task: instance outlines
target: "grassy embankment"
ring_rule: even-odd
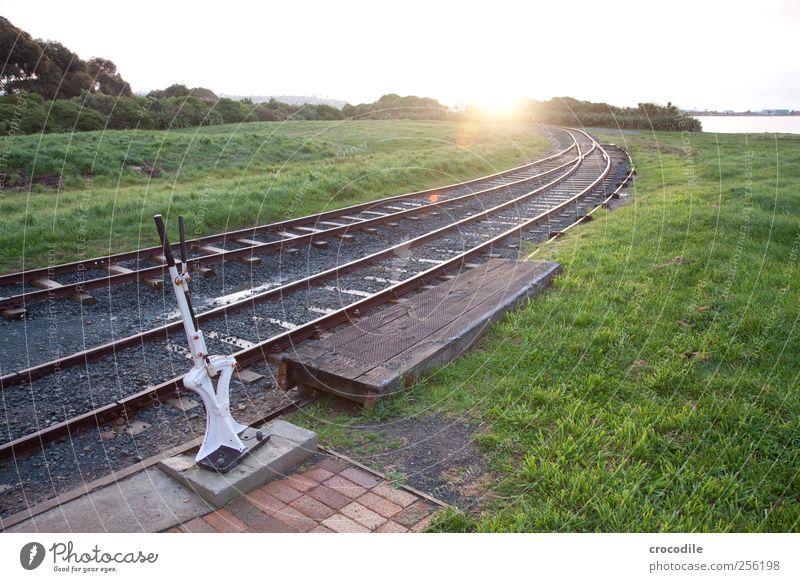
[[[693,135],[685,140],[677,133],[642,134],[605,136],[608,141],[627,142],[639,170],[634,199],[628,206],[599,217],[535,256],[561,262],[565,270],[550,292],[498,323],[477,349],[446,366],[409,391],[356,418],[322,403],[296,419],[318,430],[321,441],[365,458],[398,446],[382,440],[381,431],[357,432],[347,428],[355,423],[424,417],[434,412],[475,424],[477,445],[488,461],[488,471],[478,485],[485,496],[479,515],[445,514],[437,529],[457,531],[800,531],[800,393],[798,386],[800,291],[800,136]]]
[[[295,122],[228,125],[169,131],[116,131],[3,138],[0,144],[0,174],[6,173],[10,184],[18,186],[0,192],[0,273],[158,244],[151,218],[154,213],[186,215],[188,227],[194,236],[271,222],[417,189],[442,185],[506,169],[541,155],[550,143],[529,128],[494,127],[472,123],[412,121],[367,121],[363,122]],[[33,176],[34,186],[26,188]]]

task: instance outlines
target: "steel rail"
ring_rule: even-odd
[[[608,208],[611,200],[619,197],[619,193],[627,184],[635,174],[635,166],[633,166],[631,157],[626,150],[621,150],[625,152],[627,158],[631,165],[629,171],[613,192],[591,210],[583,216],[579,218],[565,228],[553,234],[554,235],[543,243],[548,245],[572,229],[588,221],[592,220],[593,215],[601,208]],[[538,253],[542,248],[538,248],[528,255],[530,257]]]
[[[360,268],[393,254],[398,250],[409,248],[464,225],[501,211],[539,194],[568,178],[578,169],[584,157],[594,150],[594,144],[588,153],[580,155],[578,160],[567,173],[542,186],[520,196],[412,239],[333,268],[294,281],[273,289],[197,314],[198,321],[202,322],[220,316],[234,313],[249,306],[281,298],[287,293],[335,278],[341,274]],[[180,320],[149,330],[47,362],[10,373],[0,377],[0,390],[21,384],[25,384],[59,370],[87,363],[128,347],[161,338],[168,338],[171,333],[182,329],[182,324]]]
[[[296,328],[269,338],[255,345],[234,354],[240,365],[245,366],[266,359],[267,355],[287,349],[301,341],[315,337],[322,331],[348,322],[372,309],[421,286],[444,273],[464,267],[466,260],[479,254],[483,254],[495,244],[543,221],[590,193],[607,175],[611,166],[610,158],[599,144],[583,132],[593,143],[591,150],[581,157],[581,161],[598,147],[606,163],[600,175],[581,191],[557,205],[440,264],[380,291]],[[172,396],[181,386],[183,375],[143,390],[112,403],[20,438],[0,446],[0,459],[12,458],[41,449],[48,443],[65,436],[70,436],[88,428],[97,427],[116,417],[129,414],[146,406],[161,402],[164,397]],[[430,233],[376,254],[384,256],[399,248],[408,248],[431,238]],[[339,267],[331,270],[340,272]]]
[[[366,202],[328,211],[273,223],[215,234],[188,240],[188,244],[195,246],[232,239],[240,238],[287,229],[300,225],[318,222],[368,210],[376,205],[388,204],[403,199],[426,197],[436,194],[442,194],[452,190],[499,178],[540,165],[564,156],[577,146],[574,136],[562,128],[557,128],[568,133],[573,141],[568,147],[547,157],[503,171],[470,180],[434,188],[394,196]],[[4,274],[0,274],[0,286],[22,283],[46,277],[89,270],[121,262],[141,259],[156,254],[161,254],[163,249],[158,245],[137,250],[28,270]],[[178,250],[176,246],[172,245],[174,252]]]
[[[426,205],[399,211],[386,215],[363,220],[357,223],[335,227],[282,240],[243,246],[237,249],[195,257],[187,261],[188,268],[193,271],[203,266],[240,258],[244,258],[266,253],[309,244],[317,240],[339,236],[351,232],[416,215],[429,213],[433,210],[465,202],[477,196],[482,196],[525,183],[537,180],[561,170],[574,162],[576,158],[536,175],[471,193],[430,203]],[[13,308],[111,286],[151,278],[165,277],[166,268],[163,264],[126,273],[112,275],[64,285],[57,288],[40,289],[0,299],[0,308]],[[385,203],[376,203],[369,207],[383,206]]]

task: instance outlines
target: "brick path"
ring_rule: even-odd
[[[320,533],[347,532],[351,533],[384,532],[398,533],[422,531],[428,527],[438,507],[410,492],[393,488],[389,482],[335,457],[331,457],[320,461],[303,472],[270,482],[237,499],[226,506],[173,528],[170,532],[302,532]]]

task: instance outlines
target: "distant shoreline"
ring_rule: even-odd
[[[701,115],[694,118],[701,123],[703,132],[716,133],[773,133],[800,134],[800,115]]]
[[[704,113],[688,113],[694,117],[748,117],[771,118],[789,118],[800,117],[800,115],[772,115],[760,114],[728,113],[724,114]]]

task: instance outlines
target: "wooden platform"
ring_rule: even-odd
[[[488,330],[489,325],[526,298],[538,294],[562,268],[557,263],[541,262],[519,262],[503,259],[493,259],[480,266],[466,271],[457,276],[394,306],[359,320],[322,340],[306,342],[295,351],[284,356],[279,364],[279,387],[286,390],[299,385],[325,391],[371,406],[381,397],[410,386],[425,372],[451,360],[470,346]]]

